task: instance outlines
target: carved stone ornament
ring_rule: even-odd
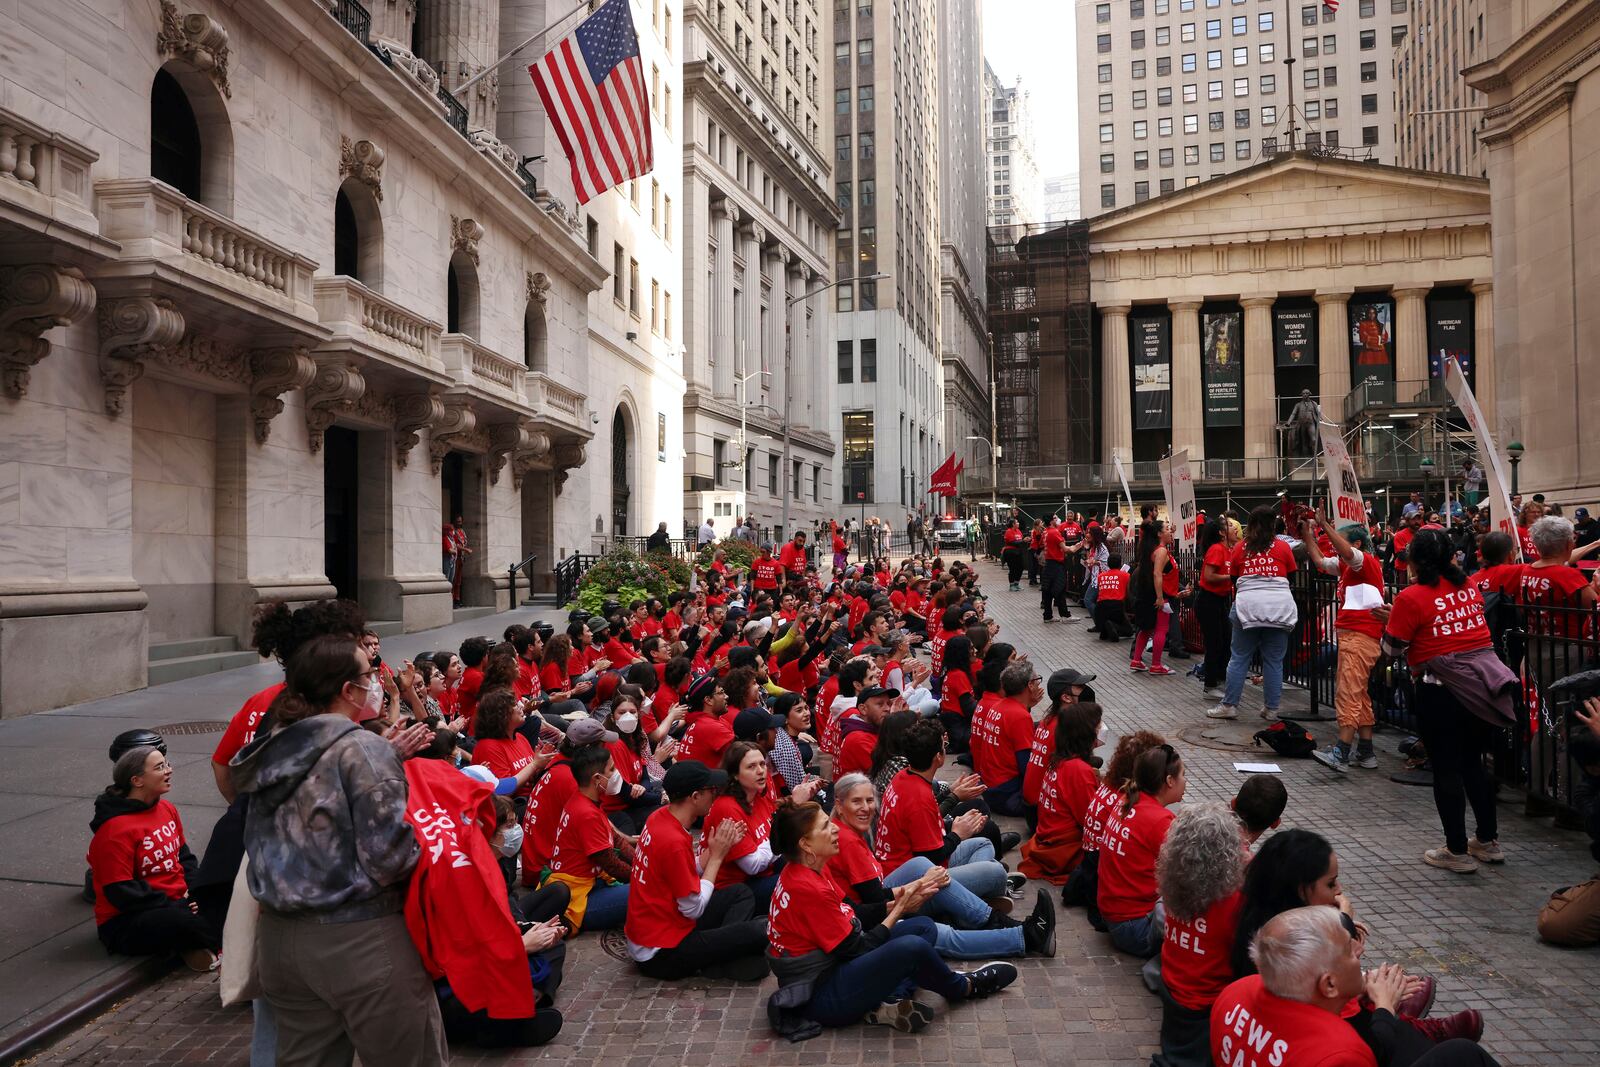
[[[523,480],[527,474],[538,468],[542,460],[549,455],[552,446],[549,436],[543,432],[525,429],[521,447],[517,450],[512,460],[512,475],[513,487],[520,490]]]
[[[305,389],[306,420],[308,431],[308,445],[313,454],[320,452],[325,433],[340,413],[349,411],[365,392],[366,382],[356,364],[335,360],[325,362],[319,362],[315,378]]]
[[[560,444],[555,448],[553,455],[553,461],[558,469],[566,470],[582,466],[586,459],[585,446],[580,442],[567,441]]]
[[[528,433],[519,423],[496,423],[488,427],[488,449],[486,456],[491,485],[498,485],[498,479],[512,453],[518,451],[525,443]]]
[[[479,263],[479,252],[478,245],[485,233],[484,227],[471,218],[462,218],[451,214],[451,244],[453,251],[459,251],[469,258],[475,265]]]
[[[173,345],[153,350],[150,354],[152,358],[171,369],[235,384],[250,384],[251,374],[248,354],[242,347],[210,337],[190,334],[183,337]]]
[[[430,432],[429,451],[432,473],[436,476],[440,473],[444,457],[450,452],[459,439],[471,434],[476,424],[476,417],[466,398],[457,396],[446,398],[443,403],[444,411],[439,420],[434,423]]]
[[[381,183],[385,155],[382,149],[369,140],[353,141],[347,136],[341,134],[340,169],[341,178],[352,178],[370,187],[375,198],[381,202],[383,198]]]
[[[0,386],[9,397],[20,398],[26,394],[31,368],[49,354],[52,345],[41,336],[52,328],[72,325],[92,311],[96,303],[96,290],[78,269],[36,264],[13,267],[0,267]]]
[[[392,42],[386,42],[379,46],[389,56],[392,68],[401,72],[413,82],[432,99],[437,95],[440,85],[439,75],[432,66],[409,51]]]
[[[166,298],[136,297],[101,304],[98,309],[100,375],[105,389],[105,407],[108,415],[115,417],[123,413],[127,390],[143,373],[145,360],[157,356],[180,341],[185,329],[184,318]]]
[[[318,366],[304,346],[257,349],[249,358],[252,377],[251,406],[255,437],[260,446],[268,441],[271,423],[284,409],[281,395],[310,385],[316,377]]]
[[[476,149],[508,171],[514,171],[521,158],[518,152],[495,137],[488,130],[474,129],[469,136],[469,140]]]
[[[546,305],[551,287],[550,278],[543,272],[537,272],[529,271],[526,276],[526,294],[528,299],[542,307]]]
[[[157,38],[158,53],[164,58],[178,58],[184,60],[200,71],[209,75],[224,95],[231,98],[229,79],[229,37],[225,28],[210,16],[198,12],[180,16],[176,7],[170,0],[161,0],[161,24]]]
[[[419,431],[443,420],[445,413],[445,406],[439,397],[430,393],[413,393],[396,396],[393,401],[396,459],[399,466],[406,468],[410,451],[420,442]]]

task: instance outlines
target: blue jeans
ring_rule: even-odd
[[[597,883],[590,891],[582,923],[582,930],[606,930],[620,927],[626,917],[629,887],[626,883],[603,885]]]
[[[933,920],[917,917],[897,921],[885,944],[830,971],[818,981],[804,1013],[826,1028],[852,1025],[881,1004],[905,998],[913,987],[927,989],[953,1002],[965,999],[968,988],[964,977],[950,970],[940,957],[936,947],[937,933]]]
[[[275,1067],[277,1060],[277,1023],[270,1004],[263,996],[252,1000],[253,1016],[253,1023],[250,1053],[250,1067]]]
[[[1098,598],[1098,591],[1096,582],[1094,578],[1086,578],[1086,585],[1082,601],[1084,608],[1092,620],[1094,616],[1094,608]]]
[[[1227,672],[1226,690],[1223,704],[1232,707],[1237,706],[1241,698],[1249,666],[1258,650],[1262,661],[1265,707],[1274,711],[1279,709],[1283,686],[1283,663],[1288,645],[1289,631],[1272,627],[1242,627],[1235,618],[1232,622],[1231,654]]]
[[[992,908],[981,897],[955,878],[953,869],[950,883],[942,889],[923,905],[922,913],[968,929],[976,929],[991,920]],[[922,877],[934,865],[924,857],[914,857],[883,878],[884,887],[891,889],[911,883]]]
[[[1109,923],[1109,932],[1112,943],[1119,950],[1143,959],[1148,959],[1160,951],[1164,935],[1164,907],[1159,901],[1150,914],[1134,920]]]
[[[983,797],[993,811],[1009,815],[1023,815],[1027,806],[1022,795],[1023,776],[1020,775],[1001,785],[986,789]]]
[[[976,835],[956,845],[946,865],[952,880],[959,883],[976,896],[987,899],[1003,895],[1006,891],[1006,868],[996,860],[995,847],[989,839],[980,835]]]

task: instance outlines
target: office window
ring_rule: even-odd
[[[1258,45],[1258,58],[1261,63],[1270,63],[1274,61],[1275,57],[1275,45],[1269,41]]]
[[[1186,165],[1197,165],[1199,162],[1199,149],[1197,145],[1190,145],[1184,147],[1184,161]]]
[[[630,314],[636,319],[640,319],[640,285],[639,266],[637,260],[629,259],[629,280],[628,303]]]
[[[652,179],[651,186],[651,224],[653,231],[660,234],[661,200],[661,192],[659,181]]]
[[[1407,10],[1407,0],[1391,0],[1391,12],[1396,14],[1405,13]]]
[[[1251,124],[1250,121],[1250,110],[1247,108],[1240,108],[1234,110],[1234,129],[1249,129]]]
[[[1207,52],[1207,70],[1214,70],[1221,69],[1222,65],[1222,54],[1220,50],[1212,50]]]
[[[614,300],[619,304],[623,303],[626,281],[625,270],[626,256],[622,245],[614,242],[613,255],[612,286]]]
[[[1114,153],[1102,153],[1099,158],[1100,173],[1114,173]]]
[[[1248,161],[1251,156],[1251,142],[1247,139],[1243,139],[1235,141],[1235,160]]]
[[[1242,66],[1247,64],[1249,60],[1249,53],[1248,46],[1239,46],[1232,49],[1232,65],[1237,66]]]
[[[672,294],[664,291],[663,296],[662,329],[663,336],[668,340],[672,340]]]
[[[1170,44],[1170,27],[1158,27],[1155,32],[1155,44],[1158,46],[1165,46]]]
[[[1172,103],[1172,90],[1170,86],[1165,86],[1157,88],[1157,106],[1170,106]]]
[[[1263,126],[1269,128],[1275,124],[1276,118],[1276,106],[1268,105],[1260,108],[1260,121]]]
[[[1184,103],[1192,103],[1197,102],[1198,96],[1198,88],[1197,84],[1186,84],[1183,86],[1182,99]]]
[[[1131,31],[1130,38],[1130,45],[1133,50],[1142,50],[1145,46],[1145,31],[1142,29]]]
[[[1108,92],[1099,94],[1098,99],[1098,110],[1102,113],[1110,113],[1113,109],[1113,95]]]
[[[849,41],[836,42],[835,51],[836,60],[848,60],[850,53]]]
[[[876,379],[877,364],[876,359],[876,339],[862,339],[860,343],[860,382],[865,383],[874,383]]]
[[[1173,192],[1175,187],[1174,179],[1168,178],[1160,179],[1159,188],[1161,194],[1167,194]]]
[[[1332,87],[1338,84],[1337,66],[1328,66],[1323,69],[1323,83],[1325,87]]]
[[[1170,76],[1172,69],[1170,56],[1159,56],[1156,61],[1156,72],[1157,76],[1162,77]]]
[[[853,341],[840,339],[837,343],[837,366],[838,384],[849,384],[853,382],[854,362]]]
[[[670,246],[673,239],[671,226],[672,216],[672,205],[670,195],[663,194],[663,203],[662,234],[664,242]]]
[[[1111,52],[1111,35],[1107,33],[1097,35],[1097,52],[1102,54]]]
[[[1213,111],[1208,114],[1208,129],[1214,131],[1219,131],[1225,128],[1225,114],[1221,111]]]
[[[1180,26],[1180,42],[1194,42],[1196,39],[1196,23],[1185,23]]]
[[[854,290],[851,284],[842,284],[835,291],[836,312],[850,312],[854,310]]]
[[[1211,162],[1224,162],[1226,158],[1226,146],[1222,143],[1212,143],[1209,147],[1209,157]]]
[[[1262,32],[1269,32],[1273,30],[1274,26],[1274,19],[1273,12],[1269,11],[1258,13],[1258,30]]]
[[[1179,8],[1180,12],[1187,12],[1195,10],[1195,0],[1179,0]]]
[[[840,162],[848,162],[851,158],[852,153],[851,142],[851,137],[848,134],[836,136],[836,159]]]
[[[1337,129],[1332,130],[1328,130],[1325,135],[1325,140],[1327,145],[1335,148],[1339,146],[1339,134]]]
[[[1143,202],[1149,199],[1150,193],[1150,183],[1147,181],[1136,181],[1134,187],[1134,197],[1135,203]]]
[[[1142,79],[1146,77],[1147,61],[1143,59],[1136,59],[1131,62],[1131,76],[1135,79]]]
[[[587,250],[591,258],[598,260],[599,244],[599,224],[591,215],[586,221]]]
[[[1206,39],[1219,39],[1221,36],[1221,22],[1218,18],[1206,21]]]
[[[1110,63],[1099,64],[1097,68],[1097,75],[1099,83],[1108,83],[1112,81],[1112,67]]]
[[[1318,88],[1320,84],[1320,72],[1318,68],[1314,67],[1307,67],[1303,72],[1303,84],[1305,88],[1311,89]]]
[[[1133,137],[1137,140],[1147,139],[1148,133],[1148,124],[1147,120],[1138,120],[1133,123]]]
[[[1173,135],[1173,120],[1169,117],[1158,118],[1158,135],[1164,137]]]
[[[857,41],[857,52],[858,60],[864,65],[871,61],[873,55],[874,41],[870,38],[863,38]]]
[[[1362,19],[1374,17],[1376,9],[1376,0],[1359,0],[1358,13]]]
[[[1360,31],[1359,40],[1359,46],[1361,50],[1371,50],[1376,48],[1376,30],[1370,29],[1365,29]]]
[[[1308,100],[1304,106],[1304,113],[1306,118],[1312,120],[1321,118],[1321,110],[1319,101],[1313,100]]]
[[[1095,9],[1095,21],[1102,24],[1111,22],[1111,5],[1108,3],[1098,3]]]
[[[1170,0],[1155,0],[1155,15],[1169,15],[1170,7]]]
[[[1112,184],[1103,184],[1101,187],[1101,207],[1106,208],[1115,207],[1115,186]]]
[[[1231,25],[1230,27],[1232,36],[1240,36],[1248,33],[1248,25],[1249,21],[1248,16],[1234,16],[1231,20]]]
[[[1241,78],[1235,78],[1233,82],[1233,95],[1237,98],[1249,96],[1249,80],[1246,76]]]
[[[1360,69],[1360,81],[1364,83],[1376,82],[1377,78],[1376,62],[1366,62],[1361,64]]]
[[[874,134],[871,132],[861,132],[859,135],[859,150],[860,158],[864,161],[874,158]]]
[[[1129,0],[1129,13],[1131,18],[1143,18],[1145,14],[1145,0]]]
[[[1193,134],[1198,132],[1198,115],[1185,115],[1183,119],[1183,128],[1185,134]]]
[[[1303,25],[1311,25],[1313,26],[1317,24],[1317,4],[1305,5],[1301,7],[1301,17]]]
[[[875,179],[863,179],[858,185],[860,206],[866,207],[875,205]]]
[[[1148,151],[1141,150],[1134,153],[1134,170],[1147,170],[1149,166],[1149,156]]]
[[[1220,100],[1224,98],[1223,85],[1221,80],[1208,82],[1208,100]]]
[[[660,334],[660,322],[661,296],[659,280],[651,279],[651,329],[653,333]]]
[[[1324,113],[1326,117],[1330,119],[1338,117],[1339,111],[1337,98],[1327,98],[1324,102]]]
[[[1323,24],[1332,23],[1335,19],[1335,11],[1329,9],[1324,5],[1321,10],[1321,20]]]
[[[1197,68],[1196,63],[1196,53],[1186,53],[1181,56],[1180,68],[1182,72],[1189,73],[1195,72]]]
[[[1317,36],[1306,37],[1302,42],[1302,55],[1306,57],[1312,57],[1318,55],[1319,49]]]
[[[864,85],[859,88],[858,93],[859,110],[863,112],[869,112],[874,110],[875,102],[874,87],[870,85]]]
[[[873,498],[873,471],[875,463],[874,442],[874,413],[870,411],[844,412],[842,418],[843,483],[842,490],[845,501],[865,500]]]
[[[1337,36],[1333,34],[1328,34],[1323,36],[1322,41],[1322,52],[1326,55],[1332,55],[1337,53]]]
[[[1171,148],[1163,148],[1158,151],[1158,165],[1164,168],[1173,166],[1174,161],[1174,150]]]
[[[1396,25],[1391,27],[1391,45],[1397,45],[1403,41],[1407,34],[1407,27],[1404,25]],[[1469,36],[1471,31],[1469,28]]]
[[[1362,144],[1365,146],[1374,146],[1379,144],[1379,131],[1377,126],[1364,126],[1362,129]]]
[[[1261,94],[1268,95],[1275,93],[1275,75],[1269,74],[1260,75],[1259,86],[1259,91]]]
[[[1112,123],[1099,124],[1099,139],[1100,143],[1110,143],[1114,141],[1114,128]]]
[[[1361,98],[1361,108],[1362,114],[1376,114],[1378,109],[1377,94],[1363,94]]]

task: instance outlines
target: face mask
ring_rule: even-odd
[[[604,788],[605,794],[614,796],[620,793],[625,783],[620,771],[613,770],[607,780]]]
[[[380,714],[383,696],[383,691],[380,683],[374,678],[369,680],[364,692],[358,719],[366,720],[376,717]]]
[[[623,734],[632,734],[637,729],[638,723],[638,717],[633,714],[624,714],[615,718],[615,723],[619,732]]]
[[[499,849],[501,855],[508,858],[516,856],[519,852],[522,846],[524,838],[524,828],[519,824],[513,823],[504,830]]]
[[[1097,746],[1105,743],[1108,733],[1107,728],[1103,722],[1097,727]]]

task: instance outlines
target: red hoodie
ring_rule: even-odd
[[[405,915],[408,931],[431,978],[445,978],[460,1003],[471,1012],[483,1010],[494,1019],[525,1019],[534,1016],[535,1006],[526,950],[509,908],[504,879],[490,842],[497,821],[492,787],[467,776],[441,760],[411,759],[404,763],[408,787],[407,814],[422,850],[407,892]]]

